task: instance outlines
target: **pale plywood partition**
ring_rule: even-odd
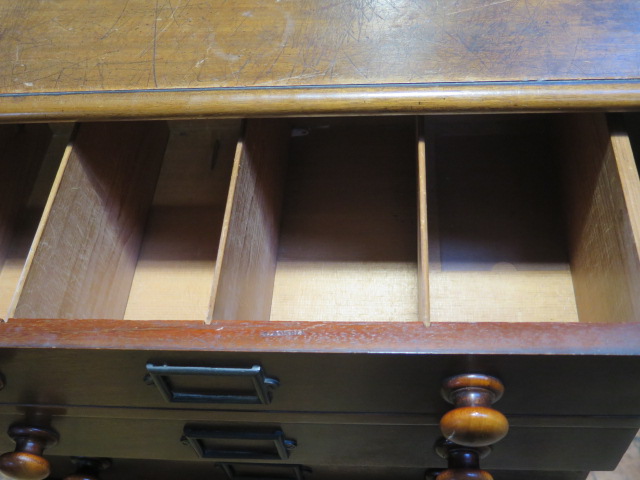
[[[418,117],[416,121],[416,128],[417,136],[416,140],[417,146],[416,159],[417,157],[417,185],[418,229],[418,255],[417,259],[418,271],[418,320],[428,326],[430,322],[429,291],[429,255],[428,232],[427,197],[427,153],[425,137],[425,123],[423,117]]]
[[[250,120],[246,122],[243,138],[237,147],[220,241],[220,250],[216,267],[208,320],[268,320],[270,311],[278,249],[279,229],[284,180],[290,135],[290,128],[285,120]]]
[[[628,136],[620,124],[614,122],[610,128],[604,115],[574,115],[558,118],[555,124],[561,138],[561,152],[564,159],[565,192],[571,267],[578,311],[581,321],[592,322],[617,322],[640,321],[640,269],[639,250],[640,228],[640,182]]]
[[[2,125],[0,129],[0,318],[5,318],[13,294],[25,259],[25,253],[34,235],[40,212],[38,208],[32,208],[29,201],[32,196],[38,180],[38,175],[45,160],[52,135],[51,131],[47,125]]]
[[[27,318],[123,318],[136,262],[146,215],[151,202],[167,138],[167,124],[157,122],[83,124],[79,126],[64,155],[15,296],[9,316]]]

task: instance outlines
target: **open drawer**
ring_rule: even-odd
[[[640,320],[640,270],[638,251],[640,186],[629,140],[621,127],[610,128],[604,115],[520,116],[432,117],[416,121],[409,117],[271,120],[228,121],[158,122],[80,124],[64,156],[19,281],[11,289],[12,303],[2,339],[4,357],[0,366],[8,380],[0,402],[171,407],[156,390],[143,382],[148,363],[173,366],[251,369],[258,364],[280,384],[270,405],[253,405],[251,409],[364,412],[443,412],[448,408],[438,393],[445,376],[472,371],[499,375],[509,392],[498,407],[507,414],[600,415],[640,415],[640,389],[627,387],[627,379],[640,371],[638,330],[618,328]],[[203,389],[211,379],[173,379],[180,389]],[[244,405],[181,404],[181,408],[248,408]],[[625,391],[624,399],[611,403],[610,395]],[[29,385],[37,380],[37,394]]]
[[[162,122],[81,124],[65,155],[8,315],[17,318],[100,318],[137,320],[364,321],[623,322],[640,320],[640,266],[638,251],[640,187],[629,140],[621,130],[610,134],[603,115],[537,116],[430,117],[416,139],[413,119],[249,120],[236,149],[237,122],[175,124],[167,147],[168,131]]]

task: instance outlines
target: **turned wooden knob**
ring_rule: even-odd
[[[490,445],[499,441],[508,433],[508,422],[505,416],[490,406],[499,400],[505,390],[502,383],[496,378],[487,375],[475,374],[465,374],[446,379],[443,383],[442,393],[445,399],[453,404],[456,408],[448,412],[441,418],[440,423],[441,430],[446,439],[460,445],[477,447]]]
[[[76,472],[64,478],[64,480],[99,480],[99,475],[100,471],[108,469],[112,463],[111,459],[105,458],[77,457],[72,457],[71,461],[75,464],[77,468]]]
[[[436,452],[442,457],[448,460],[448,469],[441,472],[436,476],[436,480],[493,480],[492,476],[489,472],[479,469],[479,460],[489,454],[491,450],[489,447],[469,447],[455,444],[447,440],[442,440],[436,446]]]
[[[8,434],[17,444],[14,452],[4,454],[0,456],[0,475],[12,480],[42,480],[48,477],[50,473],[50,464],[42,455],[45,449],[56,444],[59,439],[58,433],[53,429],[22,424],[14,424],[8,429]]]

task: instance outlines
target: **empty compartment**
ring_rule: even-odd
[[[42,213],[49,189],[72,128],[70,124],[55,125],[53,130],[46,125],[6,125],[0,127],[0,313],[0,318],[6,318],[11,300],[14,294]]]
[[[14,302],[11,315],[18,318],[80,318],[205,320],[209,303],[220,232],[233,156],[239,131],[239,122],[202,122],[173,122],[169,130],[165,122],[131,122],[80,124],[66,153],[50,195],[42,222],[23,275],[22,287]]]
[[[425,309],[419,308],[418,223],[415,119],[411,118],[345,119],[302,120],[291,122],[268,120],[249,121],[237,161],[222,241],[222,250],[212,314],[214,320],[337,321],[354,322],[377,321],[418,321]]]
[[[430,321],[573,322],[611,322],[640,320],[640,265],[638,261],[638,210],[633,211],[627,200],[640,192],[638,178],[628,137],[622,130],[610,132],[604,115],[561,115],[557,116],[496,116],[435,118],[427,122],[426,132],[428,193]]]

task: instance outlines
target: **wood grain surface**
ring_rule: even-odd
[[[246,123],[243,137],[238,144],[230,180],[229,193],[223,220],[218,259],[216,264],[207,323],[212,320],[233,320],[239,318],[248,318],[254,320],[265,320],[269,318],[278,250],[279,234],[278,227],[280,222],[284,180],[288,155],[289,128],[285,121],[254,120]]]
[[[51,318],[123,318],[140,245],[145,217],[152,199],[168,132],[166,125],[160,123],[100,124],[85,124],[80,128],[66,150],[12,303],[10,313],[20,317],[43,316]]]
[[[429,261],[428,226],[429,225],[427,210],[427,186],[428,182],[427,169],[427,152],[425,140],[425,125],[424,118],[418,117],[416,124],[416,129],[417,185],[416,189],[417,193],[417,240],[418,246],[417,259],[418,281],[418,320],[423,322],[425,326],[429,326],[430,322]]]
[[[558,131],[564,131],[560,148],[566,161],[564,175],[566,179],[566,214],[572,275],[578,311],[581,321],[604,322],[637,321],[640,314],[640,299],[637,292],[640,287],[640,183],[629,138],[623,130],[617,127],[609,128],[605,117],[598,115],[578,115],[558,118]]]
[[[135,321],[109,320],[11,319],[1,325],[0,347],[23,348],[92,348],[146,350],[161,349],[195,351],[303,352],[396,353],[499,354],[640,355],[640,345],[637,340],[640,333],[640,322],[615,324],[581,323],[517,323],[498,322],[476,323],[438,322],[426,327],[420,322],[379,322],[357,323],[325,322],[214,322],[209,326],[199,322],[150,321],[143,324]],[[42,331],[48,332],[46,342],[42,336]]]
[[[299,118],[305,134],[292,138],[283,207],[277,268],[275,274],[271,320],[288,321],[418,321],[417,207],[415,128],[412,118],[374,119],[325,119],[314,122]]]
[[[11,0],[0,5],[0,22],[3,26],[0,53],[0,100],[5,121],[22,113],[25,118],[180,116],[187,114],[232,115],[286,112],[306,101],[285,90],[300,86],[308,101],[318,100],[312,86],[361,86],[353,92],[338,91],[338,102],[325,92],[315,110],[353,111],[345,98],[355,93],[361,109],[426,110],[433,108],[519,108],[539,108],[542,104],[599,108],[630,107],[640,105],[640,58],[637,47],[640,42],[640,5],[633,0],[603,0],[596,3],[567,0],[459,0],[454,2],[382,1],[331,2],[254,0],[205,2],[156,0],[104,1],[99,7],[80,0],[53,2]],[[440,94],[427,99],[419,86],[443,86],[444,97],[463,95],[451,104]],[[537,98],[522,91],[522,86],[534,81]],[[367,91],[366,86],[392,85],[388,92]],[[257,103],[245,102],[246,88],[259,99]],[[485,84],[474,92],[465,88],[476,82]],[[575,97],[577,82],[587,82]],[[560,86],[561,98],[553,98],[555,88]],[[409,91],[399,86],[413,84]],[[511,95],[499,96],[505,88]]]
[[[431,157],[429,200],[430,244],[432,250],[429,274],[432,322],[445,321],[572,322],[578,319],[564,232],[556,156],[550,144],[553,135],[548,118],[536,116],[453,116],[429,120],[434,131],[425,139],[433,151]]]
[[[565,0],[459,0],[454,2],[386,1],[361,1],[339,2],[249,0],[201,2],[158,0],[103,1],[99,7],[83,1],[48,2],[16,0],[4,3],[0,10],[3,30],[0,85],[6,93],[202,87],[283,86],[382,83],[509,81],[637,78],[639,74],[640,5],[632,0],[603,0],[596,3]]]
[[[147,219],[124,318],[133,320],[160,319],[205,320],[208,312],[221,228],[226,202],[233,160],[240,129],[240,121],[219,121],[170,122],[170,135],[149,214]]]

